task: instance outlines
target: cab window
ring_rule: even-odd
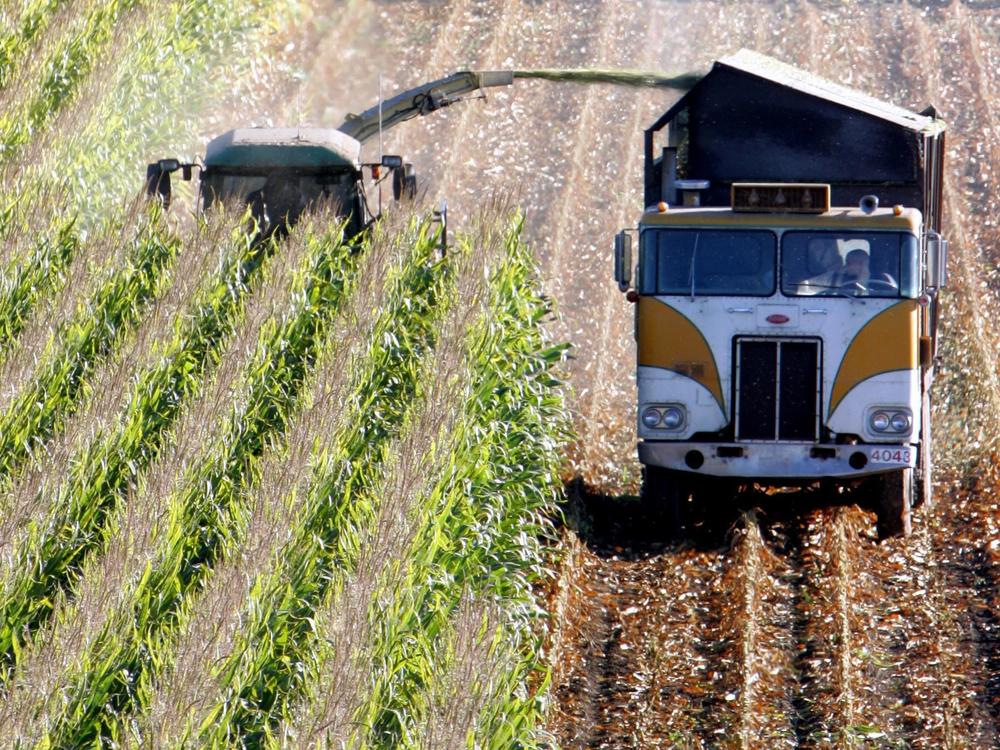
[[[266,175],[258,174],[236,174],[217,171],[206,172],[202,181],[203,208],[208,209],[215,202],[226,202],[233,201],[244,202],[248,195],[262,188],[266,181]]]
[[[204,210],[216,203],[235,203],[236,207],[249,206],[259,221],[266,213],[272,220],[280,216],[291,227],[306,209],[325,205],[350,219],[347,229],[350,236],[363,229],[363,214],[357,192],[355,174],[347,169],[310,175],[287,170],[271,170],[265,173],[229,172],[218,170],[208,170],[203,174],[201,190]]]
[[[782,236],[782,292],[788,296],[831,296],[895,298],[917,296],[917,241],[913,235],[897,232],[816,232],[788,231]]]
[[[711,296],[770,296],[775,290],[777,239],[773,232],[753,230],[663,229],[656,228],[643,231],[640,246],[639,292],[645,294]]]

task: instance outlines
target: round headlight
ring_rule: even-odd
[[[870,423],[873,430],[880,432],[886,431],[890,425],[890,419],[887,413],[883,412],[875,412],[870,419]]]
[[[660,422],[660,412],[654,408],[647,408],[642,415],[642,421],[645,426],[649,428],[655,428]]]
[[[904,413],[896,413],[891,417],[890,424],[893,431],[900,433],[908,431],[910,427],[910,417]]]
[[[676,429],[682,425],[684,416],[681,410],[676,407],[671,406],[664,409],[662,418],[663,424],[666,429]]]

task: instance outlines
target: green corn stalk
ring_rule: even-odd
[[[20,106],[9,109],[0,120],[0,160],[7,159],[20,147],[27,143],[39,129],[59,110],[90,71],[96,59],[106,55],[116,27],[128,11],[137,6],[141,0],[107,0],[103,4],[94,6],[81,27],[54,50],[43,67],[42,78],[34,88],[34,96]]]
[[[67,0],[35,0],[21,9],[20,17],[8,27],[10,30],[0,36],[0,90],[6,86],[21,59],[38,36],[45,30],[55,14]]]
[[[114,429],[83,445],[71,463],[72,471],[55,493],[52,515],[32,531],[18,555],[21,561],[14,579],[5,581],[0,598],[0,665],[6,666],[8,675],[18,663],[19,645],[52,615],[56,592],[72,587],[87,556],[104,548],[106,525],[137,476],[157,456],[167,430],[173,425],[185,401],[196,391],[212,356],[231,332],[249,293],[249,281],[274,245],[256,242],[239,230],[231,238],[231,249],[215,275],[205,280],[186,314],[176,321],[174,333],[155,364],[138,374],[125,410]]]
[[[458,557],[469,573],[460,579],[475,594],[493,597],[502,603],[499,611],[506,616],[501,647],[513,664],[493,693],[501,699],[485,707],[476,726],[474,746],[488,748],[535,747],[535,729],[542,718],[540,697],[549,686],[549,669],[542,659],[538,623],[539,612],[531,585],[543,574],[550,555],[542,540],[551,533],[551,524],[562,489],[559,471],[563,449],[572,438],[562,385],[555,374],[568,346],[549,346],[541,328],[550,305],[537,289],[535,265],[528,248],[519,241],[520,226],[509,236],[510,266],[497,285],[499,298],[506,300],[505,316],[519,332],[520,375],[516,366],[508,370],[507,383],[513,381],[522,392],[497,409],[496,434],[499,446],[493,489],[479,507],[475,498],[466,501],[467,516],[474,519],[470,530],[490,529],[484,545],[476,545],[475,555]],[[452,586],[452,609],[458,600]]]
[[[353,384],[352,376],[371,344],[371,338],[381,310],[390,303],[395,281],[411,254],[411,243],[389,240],[399,234],[384,223],[380,225],[351,282],[346,305],[328,327],[315,365],[303,392],[302,405],[287,429],[286,440],[271,446],[260,463],[260,481],[250,490],[245,502],[248,522],[225,552],[226,559],[188,609],[188,613],[170,649],[170,668],[157,679],[154,689],[144,700],[142,714],[135,719],[136,735],[130,746],[171,747],[199,717],[217,693],[212,666],[225,658],[223,653],[232,643],[229,637],[244,619],[242,602],[249,601],[255,583],[269,571],[307,495],[313,468],[345,414],[343,406]],[[211,663],[203,662],[209,651],[217,651]],[[228,600],[225,611],[220,611],[220,600]]]
[[[78,249],[79,241],[74,231],[74,221],[70,220],[59,227],[51,237],[43,237],[36,246],[34,253],[0,282],[0,355],[6,351],[22,329],[30,312],[39,299],[58,285],[58,281]]]
[[[264,328],[254,357],[244,374],[248,397],[246,404],[231,414],[218,440],[190,475],[171,505],[171,516],[160,555],[145,570],[124,604],[96,638],[77,677],[66,689],[67,705],[50,730],[43,746],[86,747],[120,738],[118,716],[139,709],[142,695],[148,694],[148,685],[160,670],[173,633],[184,615],[184,602],[198,591],[234,534],[243,512],[239,502],[254,479],[257,461],[270,442],[279,438],[294,408],[300,388],[313,361],[324,324],[340,305],[354,258],[350,248],[329,236],[313,240],[312,265],[290,313]]]
[[[508,647],[521,654],[508,678],[511,688],[501,725],[494,725],[477,746],[503,748],[526,746],[540,714],[536,699],[524,693],[526,678],[540,668],[537,642],[530,629],[535,610],[530,584],[544,560],[540,539],[548,532],[547,514],[553,512],[558,495],[559,447],[566,438],[567,413],[552,368],[561,360],[563,348],[547,346],[539,326],[549,306],[533,289],[534,262],[518,239],[516,226],[508,239],[508,260],[491,281],[493,289],[489,316],[471,333],[472,390],[461,421],[452,430],[452,449],[448,467],[415,516],[427,520],[406,557],[397,564],[404,577],[390,573],[392,591],[386,592],[369,616],[379,632],[371,652],[373,682],[365,705],[356,714],[360,746],[395,748],[406,745],[425,700],[436,640],[466,592],[500,601],[507,620]]]
[[[48,172],[73,185],[77,198],[73,206],[89,221],[105,212],[108,205],[135,193],[144,179],[141,166],[161,156],[191,155],[205,128],[197,114],[216,110],[231,88],[231,82],[249,75],[249,63],[258,54],[259,32],[273,15],[278,17],[289,0],[228,0],[224,2],[181,0],[169,3],[153,3],[146,24],[123,50],[121,62],[115,65],[110,80],[94,93],[101,106],[90,108],[85,125],[73,139],[59,138],[46,156]],[[191,113],[185,116],[164,117],[171,112]]]
[[[6,201],[0,216],[0,227],[8,227],[13,219],[40,212],[51,213],[55,227],[38,243],[39,251],[19,264],[0,293],[0,353],[23,324],[28,312],[60,288],[60,271],[67,265],[72,248],[71,227],[103,234],[107,215],[120,201],[140,188],[142,177],[136,166],[160,154],[160,149],[185,149],[197,139],[197,118],[164,118],[164,111],[197,110],[216,101],[231,76],[217,74],[220,61],[233,68],[232,76],[241,75],[266,9],[275,4],[263,0],[211,3],[199,0],[153,4],[146,26],[120,52],[112,78],[93,96],[84,97],[91,112],[82,128],[73,122],[73,137],[64,137],[65,126],[54,122],[57,132],[50,135],[43,159],[17,164],[17,158],[8,164],[18,172],[14,197]],[[53,186],[61,189],[56,204],[43,197]]]
[[[198,744],[220,748],[233,743],[257,747],[273,727],[301,680],[300,642],[311,629],[312,616],[326,594],[339,560],[331,553],[339,546],[341,534],[371,521],[373,507],[354,503],[377,483],[391,440],[399,434],[414,400],[418,397],[423,358],[436,339],[438,326],[446,307],[445,284],[450,285],[450,274],[443,275],[432,259],[437,243],[424,226],[414,244],[414,256],[392,295],[394,299],[376,323],[367,360],[354,377],[354,395],[347,399],[353,412],[318,462],[301,519],[281,557],[282,563],[269,579],[258,583],[248,623],[228,660],[219,668],[219,682],[225,686],[223,698],[195,730]]]
[[[180,249],[178,237],[164,232],[158,211],[154,208],[147,216],[138,216],[125,266],[108,276],[94,294],[72,319],[62,324],[56,347],[46,352],[34,380],[0,415],[0,477],[10,476],[27,459],[33,447],[61,427],[67,415],[76,408],[78,394],[96,361],[110,353],[123,337],[139,320],[147,304],[158,293],[164,270]]]
[[[403,513],[409,518],[416,514],[411,506],[422,487],[432,486],[443,470],[437,444],[448,446],[453,407],[443,406],[460,400],[471,379],[470,371],[459,363],[463,360],[463,342],[469,323],[486,314],[483,300],[487,292],[485,269],[494,267],[500,251],[492,217],[487,214],[471,236],[483,242],[473,253],[469,236],[459,236],[460,257],[457,269],[456,307],[443,322],[436,360],[419,375],[425,385],[419,409],[406,427],[406,434],[392,446],[391,452],[408,467],[404,470],[397,464],[377,485],[359,486],[343,499],[335,547],[324,554],[338,560],[330,591],[324,598],[321,611],[308,616],[319,623],[312,631],[299,633],[296,638],[297,662],[303,665],[303,688],[324,703],[323,697],[340,688],[329,685],[315,686],[327,660],[337,661],[337,655],[325,653],[331,648],[324,638],[327,629],[334,626],[325,622],[337,612],[354,608],[357,596],[351,594],[352,581],[357,575],[365,579],[374,572],[367,567],[387,565],[398,554],[392,551],[408,535],[406,529],[414,523],[390,521]],[[299,714],[298,708],[289,707],[289,697],[272,709],[272,722],[289,713]],[[282,736],[294,737],[291,746],[304,747],[305,738],[292,726],[292,733],[282,730]],[[360,645],[350,643],[341,648],[352,650]],[[405,477],[415,475],[421,478],[416,482]],[[302,701],[297,695],[291,706]]]
[[[197,114],[217,107],[231,89],[231,81],[249,75],[249,62],[259,55],[259,32],[285,13],[292,0],[250,0],[153,2],[142,0],[145,22],[115,50],[114,59],[89,71],[85,78],[76,77],[74,88],[57,113],[31,134],[32,148],[1,157],[20,198],[18,211],[36,210],[37,195],[55,187],[70,187],[60,215],[80,214],[81,227],[99,226],[112,208],[141,188],[143,175],[138,167],[160,156],[191,153],[204,127]],[[0,129],[23,127],[26,120],[11,110],[8,123],[0,116]],[[192,116],[164,117],[170,112],[186,112]],[[104,0],[100,7],[108,11],[114,4]]]

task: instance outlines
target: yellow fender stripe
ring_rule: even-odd
[[[706,340],[698,328],[683,314],[653,297],[641,296],[638,301],[637,339],[638,361],[640,366],[656,367],[678,373],[699,382],[710,391],[724,412],[722,387],[716,361]]]
[[[861,328],[849,345],[835,377],[830,399],[828,417],[832,415],[843,399],[854,387],[864,380],[888,372],[915,369],[918,365],[918,306],[915,300],[904,300],[880,313]]]

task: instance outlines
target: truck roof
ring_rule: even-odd
[[[361,144],[353,138],[335,129],[317,128],[240,128],[226,132],[210,141],[206,149],[205,164],[207,168],[286,169],[360,169]]]
[[[733,182],[829,183],[833,205],[856,205],[862,196],[873,193],[885,205],[900,204],[919,207],[929,228],[940,229],[945,127],[932,108],[917,113],[838,84],[756,52],[743,50],[717,61],[708,73],[692,88],[666,110],[645,132],[645,205],[651,205],[662,199],[672,204],[680,202],[674,194],[677,179],[709,181],[709,185],[701,194],[701,205],[728,206]],[[840,78],[847,72],[830,65],[822,73]]]

